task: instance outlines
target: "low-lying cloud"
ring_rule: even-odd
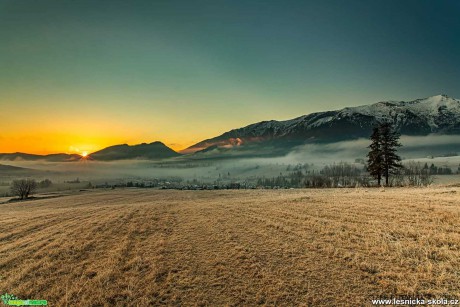
[[[345,141],[327,144],[308,144],[296,147],[286,154],[273,157],[259,157],[263,154],[270,154],[277,155],[278,148],[271,148],[267,147],[260,149],[251,147],[244,150],[240,148],[234,149],[216,149],[203,153],[198,156],[190,155],[158,162],[137,160],[105,162],[90,161],[59,163],[34,161],[12,162],[2,161],[1,163],[45,171],[43,177],[51,176],[59,180],[66,180],[78,177],[84,180],[98,180],[113,179],[130,180],[138,178],[181,178],[185,180],[197,179],[212,182],[220,178],[228,178],[236,180],[258,176],[278,176],[281,172],[285,173],[288,165],[305,164],[314,165],[310,166],[319,169],[325,165],[340,162],[354,162],[357,158],[365,161],[370,139],[358,139],[351,141]],[[411,159],[460,152],[460,135],[429,135],[427,136],[402,136],[400,141],[403,146],[399,149],[400,156]]]

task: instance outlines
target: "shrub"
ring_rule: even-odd
[[[22,179],[20,180],[14,180],[11,185],[11,194],[15,196],[17,196],[21,199],[23,199],[27,198],[36,191],[37,187],[37,182],[33,179]]]

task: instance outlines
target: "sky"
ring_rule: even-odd
[[[283,120],[314,112],[331,110],[389,100],[413,100],[443,93],[460,99],[460,1],[389,0],[247,1],[232,0],[184,1],[165,0],[161,1],[0,0],[0,152],[26,152],[39,154],[92,152],[114,144],[161,141],[178,151],[200,141],[255,122],[272,119]]]

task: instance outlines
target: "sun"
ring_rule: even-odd
[[[81,156],[84,158],[85,158],[89,155],[88,154],[85,150],[85,152],[82,152]]]

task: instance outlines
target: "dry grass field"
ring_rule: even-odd
[[[440,297],[460,298],[460,188],[454,187],[418,189],[357,189],[216,191],[112,190],[16,203],[0,204],[0,291],[14,294],[22,299],[47,299],[50,306],[138,306],[161,305],[269,305],[355,306],[369,305],[372,298],[402,296],[425,298]]]

